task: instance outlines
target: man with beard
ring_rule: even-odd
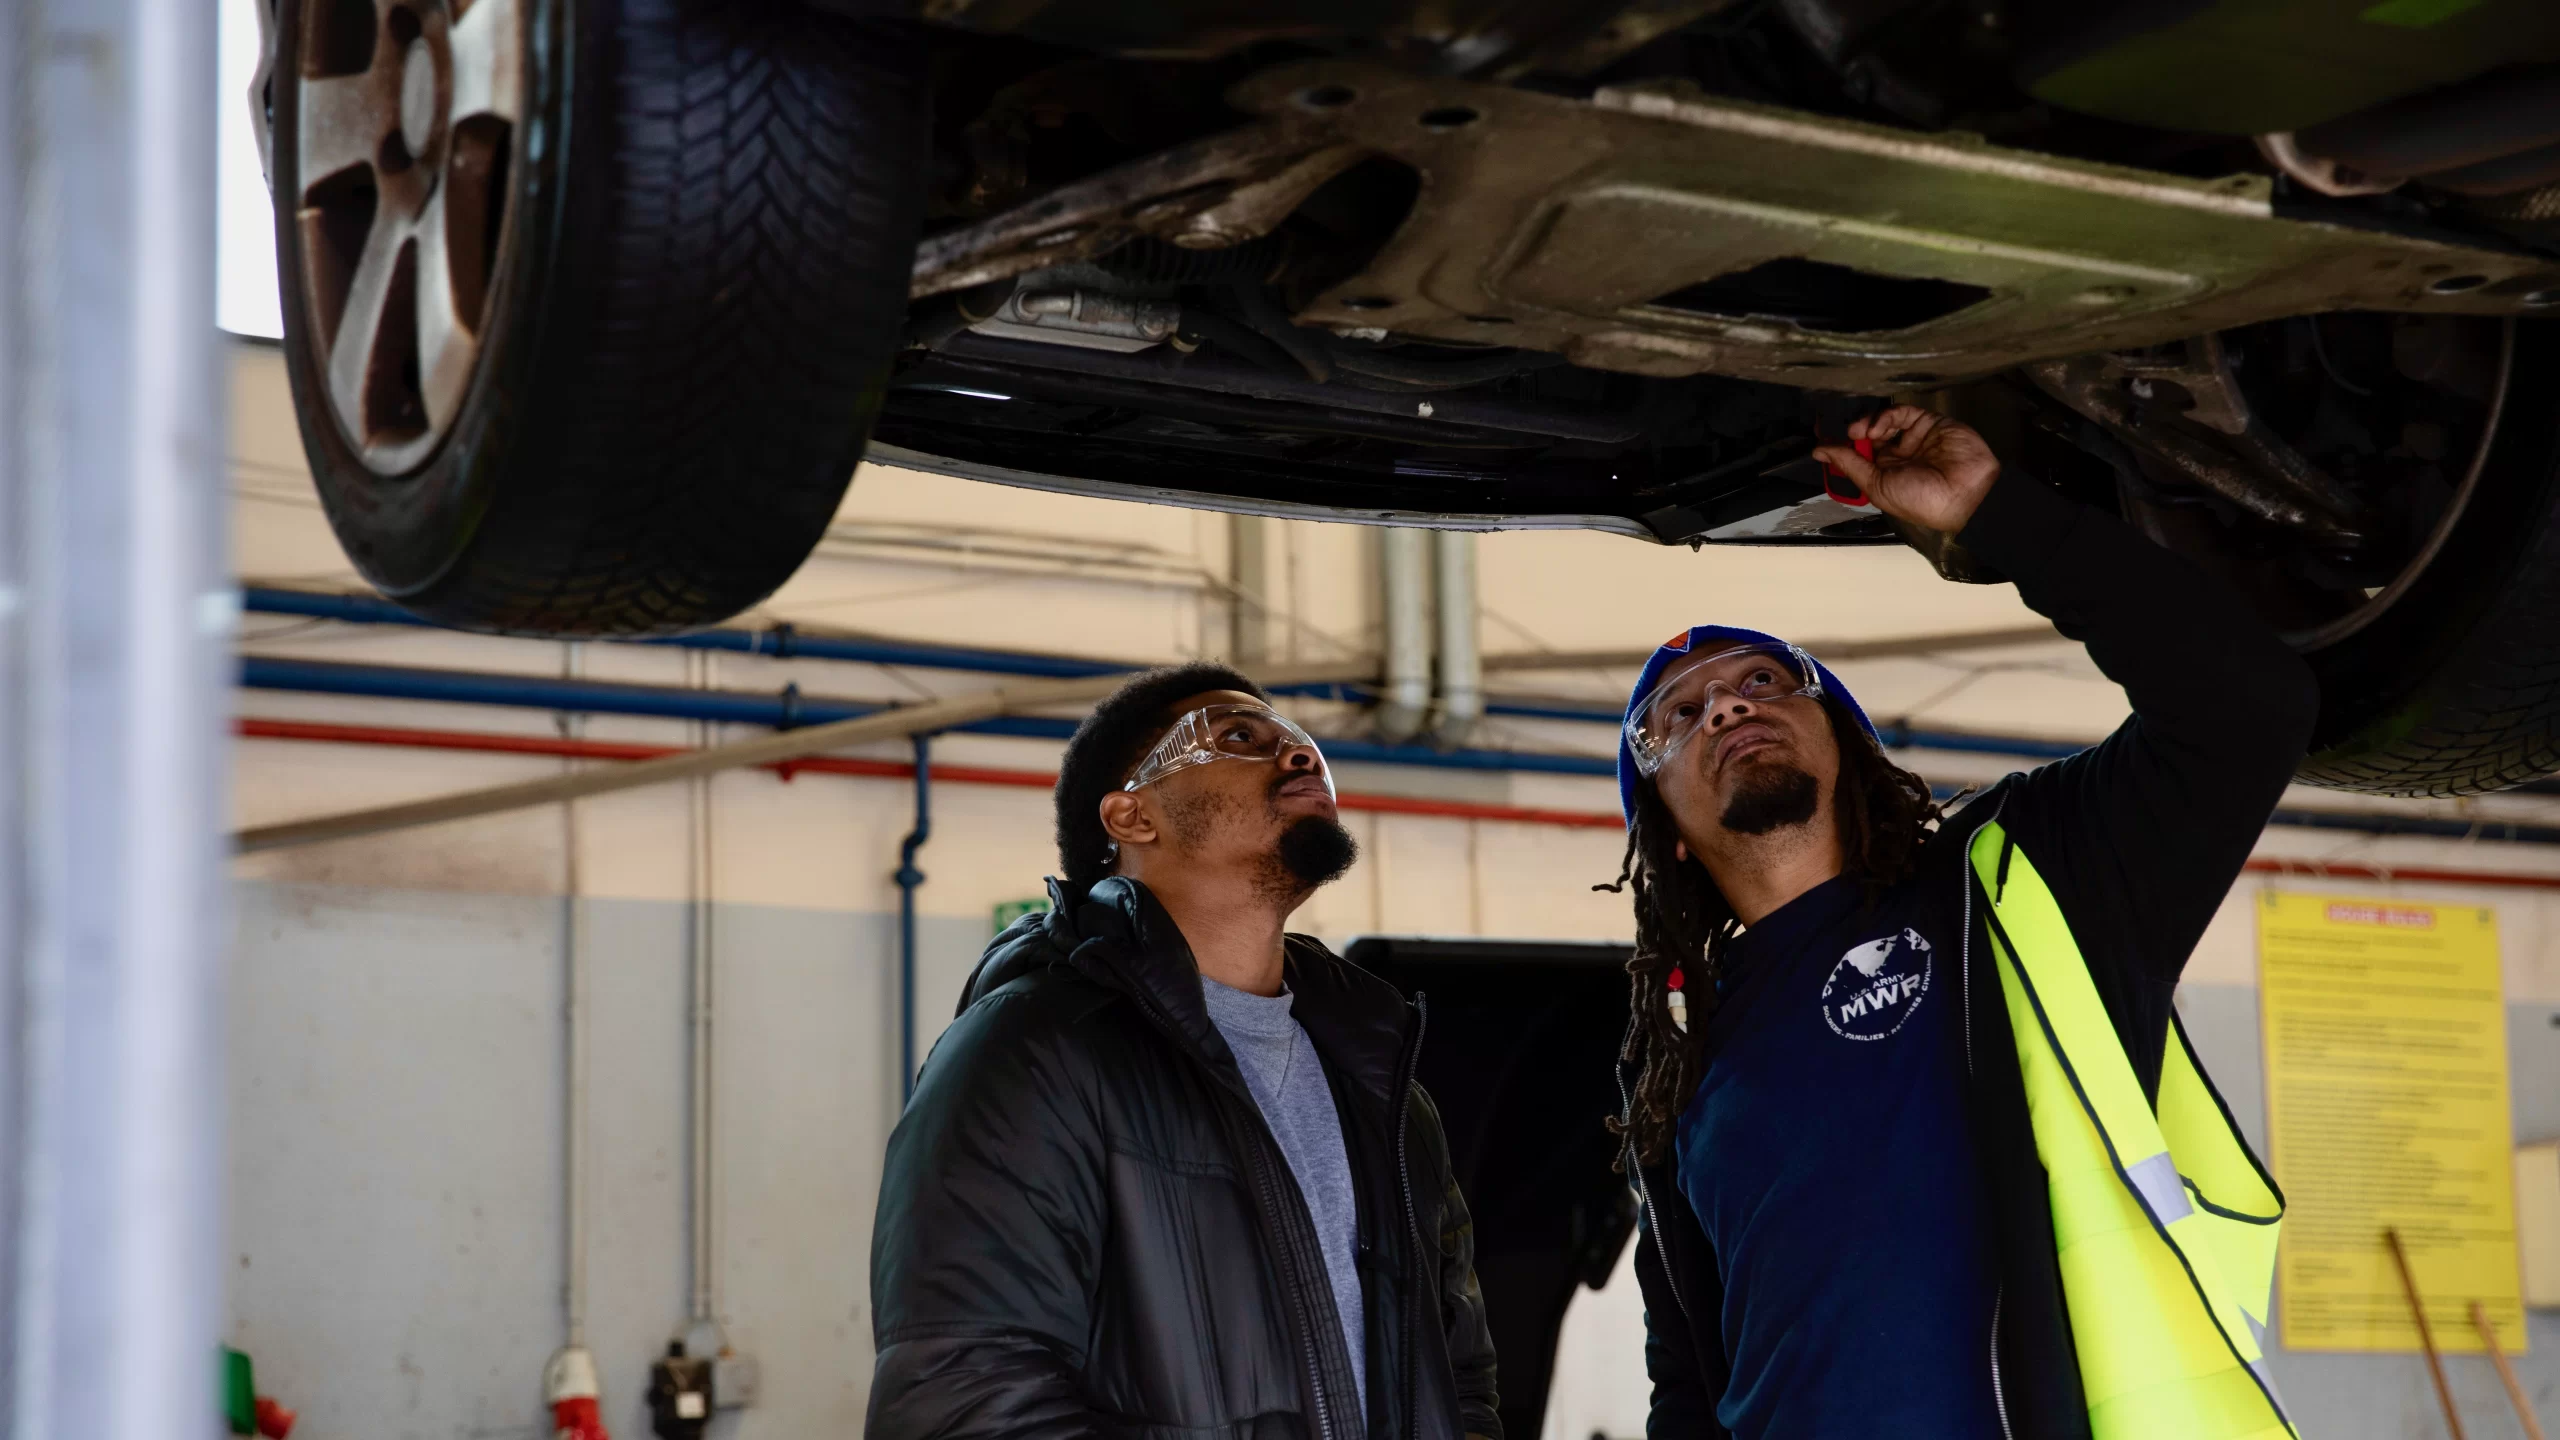
[[[2234,591],[2107,517],[2001,466],[1973,430],[1915,407],[1898,407],[1850,429],[1851,445],[1818,449],[1890,516],[1955,540],[2005,576],[2128,693],[2133,715],[2099,746],[2000,783],[1943,820],[1925,781],[1893,765],[1840,680],[1802,651],[1757,632],[1706,625],[1677,634],[1645,667],[1627,708],[1619,762],[1637,932],[1622,1127],[1645,1212],[1637,1266],[1647,1311],[1652,1440],[1720,1437],[2282,1438],[2293,1433],[2265,1376],[2262,1342],[2281,1201],[2203,1076],[2170,1007],[2179,974],[2303,755],[2318,703],[2310,673]]]
[[[1499,1440],[1492,1352],[1472,1266],[1472,1235],[1435,1109],[1413,1080],[1423,1016],[1393,989],[1283,926],[1315,889],[1345,873],[1356,856],[1318,746],[1240,673],[1199,663],[1137,676],[1097,708],[1069,742],[1055,794],[1062,879],[1050,881],[1053,908],[998,935],[966,987],[959,1016],[936,1046],[889,1146],[872,1247],[875,1361],[868,1440],[1195,1432],[1256,1440]]]

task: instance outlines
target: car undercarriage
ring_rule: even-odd
[[[2322,667],[2331,702],[2308,777],[2358,788],[2460,790],[2512,783],[2560,765],[2560,684],[2513,680],[2544,647],[2536,584],[2560,549],[2549,310],[2560,310],[2560,11],[2524,0],[2224,0],[2097,7],[2042,0],[1738,0],[1129,6],[1098,0],[759,0],[722,6],[679,0],[281,0],[271,108],[291,364],[324,497],[356,563],[394,598],[456,624],[539,633],[663,630],[720,619],[772,589],[814,542],[860,448],[881,463],[1022,485],[1272,515],[1471,528],[1573,525],[1686,545],[1913,543],[1952,579],[1995,580],[1959,546],[1828,494],[1808,441],[1899,398],[1972,422],[2011,462],[2232,578]]]

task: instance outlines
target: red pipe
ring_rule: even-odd
[[[680,752],[680,747],[564,738],[249,718],[235,721],[236,732],[246,738],[385,746],[619,761],[646,760]],[[2387,866],[2348,861],[2318,862],[2259,857],[2246,863],[2246,871],[2318,879],[2472,885],[2532,889],[2560,889],[2560,875]],[[1614,814],[1346,792],[1337,799],[1342,810],[1620,831],[1624,823]],[[838,757],[814,757],[765,767],[787,778],[803,772],[870,778],[911,779],[915,767],[905,762]],[[1033,770],[936,765],[937,781],[1047,790],[1055,787],[1055,774]]]
[[[2383,866],[2360,862],[2320,861],[2260,858],[2249,860],[2243,868],[2252,872],[2279,874],[2298,878],[2393,882],[2456,884],[2535,889],[2560,889],[2560,875],[2539,875],[2504,872],[2456,870],[2424,867]]]
[[[622,761],[644,760],[680,753],[680,747],[550,737],[248,718],[235,721],[236,732],[246,738],[352,744]],[[1384,795],[1342,794],[1337,803],[1342,810],[1620,830],[1624,824],[1616,814],[1483,804]],[[840,757],[814,757],[762,767],[788,777],[805,772],[872,778],[913,778],[912,763]],[[936,764],[935,781],[1052,790],[1058,777],[1049,772]]]

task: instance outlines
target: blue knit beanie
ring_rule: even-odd
[[[1671,665],[1687,657],[1747,646],[1785,647],[1786,642],[1757,631],[1728,626],[1702,625],[1685,630],[1660,646],[1645,665],[1632,690],[1623,718],[1632,716],[1636,706],[1647,698]],[[1875,728],[1861,707],[1833,672],[1816,659],[1811,662],[1826,696],[1837,699],[1871,741],[1878,740]],[[1630,826],[1634,820],[1636,787],[1640,777],[1622,722],[1617,759],[1617,775],[1624,817]]]

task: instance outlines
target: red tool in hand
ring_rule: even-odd
[[[1872,502],[1858,485],[1836,466],[1826,461],[1823,466],[1825,491],[1829,498],[1842,505],[1862,508],[1871,506]],[[1857,454],[1872,461],[1874,454],[1874,441],[1861,437],[1851,442]]]

